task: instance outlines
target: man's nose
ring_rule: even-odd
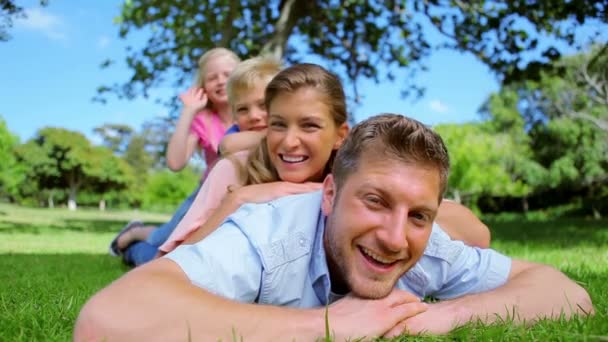
[[[388,252],[399,253],[408,247],[407,234],[409,229],[408,224],[407,214],[395,213],[390,218],[385,221],[383,226],[378,230],[377,235],[379,241]]]

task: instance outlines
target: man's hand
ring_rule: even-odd
[[[399,323],[423,313],[427,310],[427,304],[420,302],[419,298],[408,292],[394,288],[393,291],[386,297],[382,299],[370,300],[356,298],[352,296],[348,296],[340,300],[329,306],[328,311],[328,321],[330,332],[330,336],[337,341],[340,341],[363,337],[367,339],[375,338],[383,335],[392,328],[396,327]]]
[[[427,304],[428,310],[417,315],[408,318],[398,323],[388,332],[383,336],[387,338],[393,338],[404,334],[411,335],[415,335],[423,333],[427,333],[433,335],[439,335],[446,334],[463,323],[456,320],[462,315],[457,314],[452,310],[452,306],[447,302],[432,303]],[[453,308],[457,310],[458,308]]]

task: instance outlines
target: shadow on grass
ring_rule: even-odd
[[[492,240],[520,242],[524,244],[529,243],[554,245],[558,247],[569,247],[581,244],[601,247],[608,245],[608,219],[594,220],[589,219],[563,218],[540,221],[525,220],[524,218],[510,221],[499,221],[485,220],[492,233]]]
[[[0,232],[5,233],[24,233],[40,235],[49,233],[51,231],[70,231],[77,232],[100,233],[117,232],[128,222],[124,220],[92,219],[71,219],[67,218],[50,224],[36,224],[15,222],[5,221],[0,223]],[[148,225],[157,226],[166,222],[152,222],[144,222]]]

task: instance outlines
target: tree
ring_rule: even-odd
[[[8,195],[10,199],[16,194],[18,187],[24,177],[24,170],[17,162],[14,155],[14,149],[18,142],[18,137],[12,134],[8,129],[4,120],[0,117],[0,194]]]
[[[477,207],[477,200],[481,195],[492,196],[518,196],[526,195],[531,191],[531,187],[520,171],[521,165],[526,162],[524,159],[526,146],[518,145],[509,134],[496,134],[485,124],[467,123],[469,124],[458,124],[440,125],[435,128],[445,142],[449,152],[451,161],[451,167],[448,185],[448,196],[473,208]]]
[[[583,192],[595,217],[599,217],[602,199],[608,196],[608,133],[602,123],[608,119],[608,105],[604,102],[605,95],[608,91],[606,62],[608,58],[604,48],[597,48],[590,52],[562,58],[554,63],[553,72],[542,72],[538,80],[516,82],[502,88],[500,92],[491,96],[482,112],[497,132],[508,132],[531,152],[530,159],[544,170],[544,176],[535,178],[534,192],[540,196],[548,191],[558,191],[567,198]]]
[[[112,192],[119,192],[128,189],[134,182],[135,176],[133,170],[126,161],[114,155],[108,148],[102,147],[93,147],[92,152],[94,157],[92,159],[93,163],[90,169],[90,179],[86,187],[95,193],[100,195],[99,206],[100,210],[105,210],[106,204],[106,195]]]
[[[469,1],[406,0],[398,1],[339,1],[293,0],[269,1],[221,0],[210,2],[190,0],[177,1],[153,0],[127,0],[117,20],[122,38],[128,39],[133,31],[144,29],[149,38],[142,48],[128,47],[127,64],[133,73],[126,83],[100,86],[96,99],[105,102],[108,91],[128,99],[139,95],[148,96],[149,90],[167,81],[175,79],[174,86],[181,87],[190,80],[198,57],[214,45],[228,47],[242,56],[253,56],[264,53],[284,58],[291,63],[299,61],[306,54],[321,58],[334,70],[354,81],[354,99],[358,99],[356,81],[362,77],[376,80],[393,79],[396,68],[404,68],[409,71],[402,84],[404,94],[422,94],[423,89],[410,81],[417,72],[425,69],[424,60],[437,48],[446,48],[473,54],[506,82],[536,76],[560,56],[560,47],[576,45],[575,37],[579,26],[590,21],[598,21],[603,24],[595,27],[596,33],[602,32],[608,20],[605,3],[589,0],[574,1],[562,0],[513,1],[499,2],[483,0]],[[107,60],[102,63],[103,68],[109,66],[115,61]],[[431,39],[438,34],[441,39]]]
[[[135,131],[130,126],[122,124],[105,124],[95,128],[92,131],[101,137],[104,145],[117,155],[123,155],[126,151],[128,145]]]
[[[53,189],[65,189],[68,194],[68,209],[76,210],[76,197],[79,189],[86,187],[94,187],[107,186],[112,188],[121,187],[127,182],[124,178],[128,177],[122,173],[127,172],[120,162],[111,160],[111,158],[115,158],[109,150],[93,147],[83,134],[60,128],[46,127],[37,132],[37,136],[17,148],[16,153],[19,162],[26,166],[28,181],[34,183],[33,190],[49,190],[49,206],[53,203]]]
[[[16,1],[12,0],[0,0],[0,41],[7,41],[11,39],[11,37],[8,31],[13,25],[13,19],[22,19],[27,18],[27,15],[22,7],[16,4]],[[40,6],[46,6],[49,0],[40,0]]]

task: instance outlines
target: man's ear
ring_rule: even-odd
[[[323,183],[322,192],[322,201],[321,208],[324,215],[328,216],[332,213],[336,194],[334,179],[332,174],[328,174],[325,178]]]
[[[334,151],[340,148],[349,131],[349,127],[347,123],[343,123],[338,129],[337,134],[338,134],[338,138],[335,143],[333,147]]]

